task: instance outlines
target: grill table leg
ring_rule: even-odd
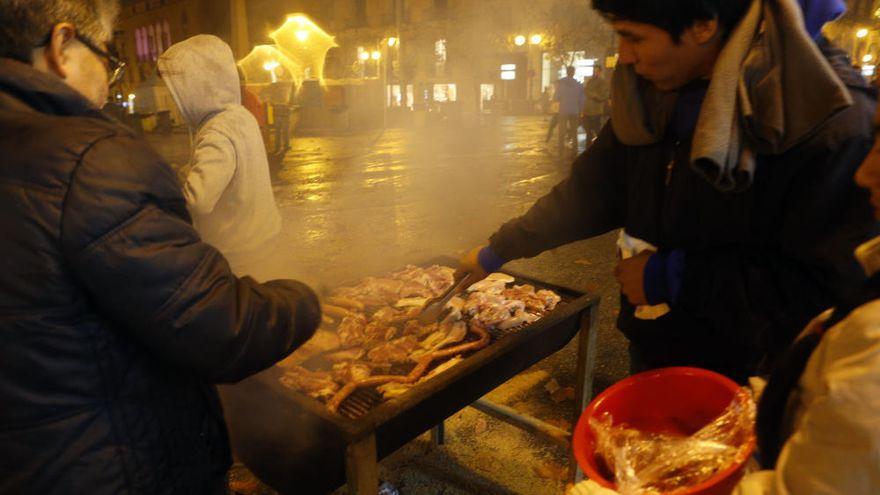
[[[346,468],[348,492],[351,495],[378,495],[379,486],[378,465],[375,435],[371,435],[356,443],[350,444],[346,450]]]
[[[471,407],[499,420],[506,423],[533,434],[539,435],[552,442],[566,449],[570,444],[570,433],[560,428],[525,414],[520,413],[514,409],[503,405],[497,404],[485,399],[480,399],[471,405]]]
[[[430,430],[432,446],[436,448],[445,444],[445,423],[441,422]]]
[[[573,412],[572,435],[574,431],[574,427],[583,411],[592,399],[593,393],[593,386],[597,353],[598,325],[597,327],[598,307],[598,302],[589,306],[581,318],[581,327],[578,337],[578,358],[576,375],[577,381],[575,392],[575,408]],[[571,449],[570,450],[570,466],[569,471],[572,483],[576,484],[584,480],[584,473],[578,465]]]

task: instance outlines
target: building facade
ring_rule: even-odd
[[[576,17],[593,15],[582,0],[123,0],[123,9],[115,39],[116,47],[130,67],[119,93],[124,96],[145,86],[158,87],[155,64],[160,54],[171,45],[196,34],[207,33],[218,35],[232,45],[237,57],[243,58],[254,45],[273,43],[268,36],[292,14],[304,13],[335,37],[338,46],[328,53],[324,73],[327,84],[374,86],[367,92],[390,107],[404,109],[451,109],[469,113],[490,109],[518,113],[534,111],[564,70],[563,64],[577,65],[580,77],[591,75],[591,64],[602,63],[613,51],[613,37],[598,17]],[[560,29],[559,17],[571,18],[570,27]],[[593,33],[606,29],[601,38],[584,37],[581,33]],[[168,105],[149,104],[146,109]]]
[[[382,83],[388,106],[415,108],[454,104],[466,112],[476,111],[494,103],[501,104],[511,111],[527,111],[534,108],[562,70],[563,57],[553,56],[554,26],[546,15],[555,4],[571,3],[576,9],[589,14],[588,6],[577,0],[250,0],[247,8],[251,45],[267,42],[267,34],[291,13],[305,13],[335,37],[339,46],[328,53],[324,76],[335,81],[372,80]],[[581,47],[575,43],[567,53],[572,55],[570,63],[595,63],[609,55],[613,41],[609,31],[602,44],[585,41]],[[586,66],[580,75],[590,75]],[[574,26],[579,32],[584,26]]]
[[[173,44],[195,35],[205,33],[217,35],[229,41],[230,34],[229,2],[206,0],[122,0],[122,8],[114,37],[114,42],[121,58],[127,62],[128,67],[123,86],[124,91],[131,91],[154,76],[158,57]]]

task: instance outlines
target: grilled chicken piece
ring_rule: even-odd
[[[344,318],[337,329],[337,333],[343,347],[354,347],[364,344],[366,337],[364,332],[366,325],[366,318],[360,315],[357,315]]]
[[[351,361],[334,364],[332,373],[334,378],[337,382],[345,383],[362,380],[367,378],[372,375],[373,370],[370,365],[362,362]]]
[[[407,362],[411,353],[418,344],[418,338],[408,335],[377,346],[368,352],[368,358],[371,362],[378,363],[400,363]]]
[[[287,387],[307,394],[315,398],[327,398],[331,397],[339,390],[340,386],[334,379],[331,373],[311,371],[302,367],[297,366],[292,368],[280,378],[280,382]]]
[[[394,306],[399,309],[414,308],[420,308],[424,307],[426,303],[429,299],[428,297],[412,297],[408,298],[400,299]]]
[[[422,325],[416,320],[410,320],[405,325],[403,331],[404,335],[413,335],[421,339],[437,331],[439,324],[435,323],[427,325]]]
[[[409,384],[405,384],[392,382],[378,386],[377,389],[383,396],[385,400],[401,396],[408,392],[412,387],[413,385]]]
[[[388,324],[382,321],[377,321],[375,320],[364,326],[365,346],[371,347],[382,342],[386,342],[391,339],[386,339],[386,336],[390,327]]]
[[[491,294],[483,292],[472,292],[469,295],[463,306],[462,312],[468,316],[473,317],[491,308],[496,308],[508,301],[500,294]]]
[[[372,315],[372,321],[387,324],[385,325],[400,324],[417,317],[421,311],[421,307],[411,307],[400,309],[396,309],[387,305],[386,307],[381,308]]]
[[[451,323],[462,320],[464,317],[463,312],[465,304],[465,300],[457,296],[451,299],[447,305],[446,308],[449,312],[442,322],[443,323]]]
[[[337,363],[357,360],[362,358],[366,352],[363,348],[356,347],[350,349],[334,352],[324,356],[329,362]]]
[[[444,324],[439,326],[439,330],[430,335],[418,345],[421,348],[430,351],[437,350],[447,346],[461,342],[467,336],[467,325],[463,322],[457,322],[450,324]]]
[[[537,297],[543,300],[544,304],[544,311],[546,312],[553,311],[558,305],[562,300],[560,296],[554,292],[549,290],[540,290],[535,293]]]
[[[530,324],[540,319],[540,317],[534,314],[526,312],[520,312],[507,319],[497,325],[497,329],[506,330]]]
[[[335,350],[339,348],[341,343],[339,338],[335,332],[319,329],[310,340],[285,359],[277,364],[279,366],[286,369],[301,364],[306,361],[319,354]]]
[[[440,295],[454,283],[454,271],[452,268],[435,265],[427,268],[422,268],[414,266],[409,266],[402,270],[391,275],[391,277],[399,280],[404,281],[405,285],[400,297],[422,297],[431,298]]]
[[[518,285],[503,291],[502,295],[509,299],[514,299],[523,301],[526,305],[526,310],[532,313],[543,314],[553,310],[561,300],[558,295],[551,291],[546,290],[536,291],[534,287],[530,285]]]
[[[426,375],[419,381],[420,383],[428,380],[450,369],[463,361],[463,356],[457,356],[453,358],[446,361],[438,366]]]
[[[467,334],[468,330],[467,324],[463,322],[457,322],[453,323],[440,325],[438,330],[427,337],[419,344],[419,349],[412,353],[411,358],[415,360],[429,353],[460,342],[464,340]]]

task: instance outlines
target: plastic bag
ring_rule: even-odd
[[[670,495],[703,482],[735,463],[746,462],[754,444],[755,403],[750,392],[744,388],[737,395],[725,412],[714,421],[690,437],[676,437],[671,435],[641,432],[623,425],[612,426],[613,418],[607,413],[599,418],[591,418],[590,423],[596,441],[596,455],[614,475],[618,491],[624,495]]]

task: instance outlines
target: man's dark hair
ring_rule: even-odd
[[[0,0],[0,57],[10,58],[31,64],[33,51],[43,43],[55,25],[66,22],[73,24],[79,33],[95,41],[102,42],[112,39],[113,25],[119,10],[118,0]]]
[[[566,72],[569,77],[573,77],[576,73],[576,70],[574,66],[567,66],[566,68]]]
[[[699,21],[718,19],[721,30],[726,35],[732,31],[743,17],[751,3],[752,0],[597,0],[592,0],[593,8],[610,20],[623,20],[654,25],[668,32],[677,44],[683,32]]]

